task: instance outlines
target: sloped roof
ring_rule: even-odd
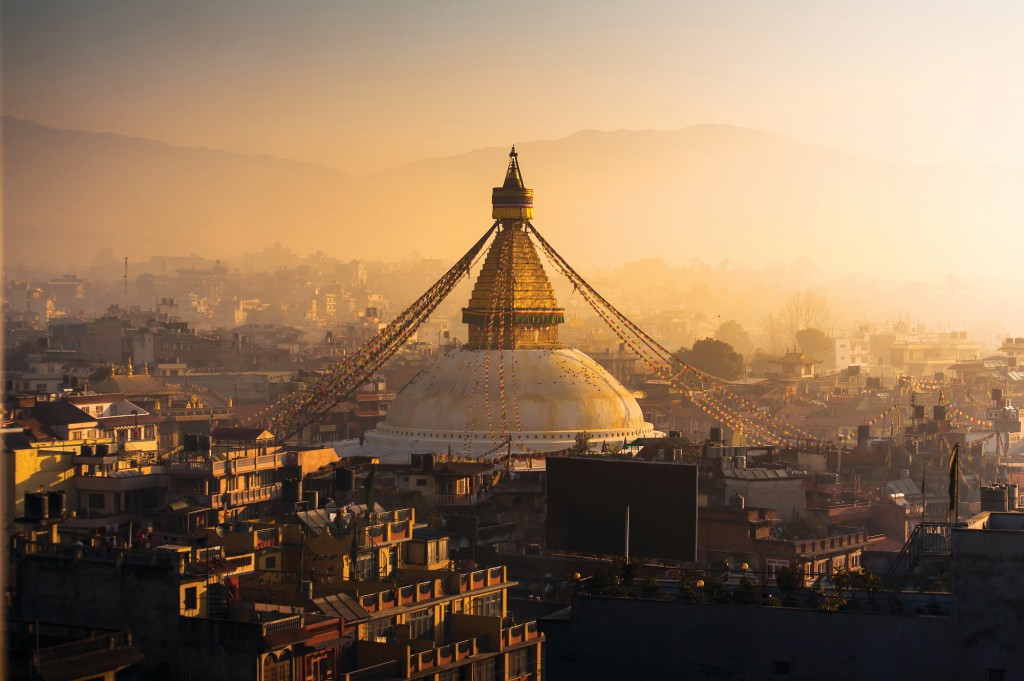
[[[776,359],[769,360],[770,363],[781,364],[788,364],[797,363],[805,365],[809,365],[821,363],[823,361],[821,360],[812,359],[801,352],[791,351],[786,354]]]
[[[340,593],[312,599],[313,604],[318,610],[326,615],[339,617],[346,623],[358,622],[369,618],[369,612],[362,607],[356,600],[347,594]]]
[[[97,423],[95,418],[76,406],[65,400],[50,402],[37,402],[32,409],[33,416],[45,426]]]
[[[723,477],[747,480],[771,480],[786,479],[798,477],[792,474],[789,470],[783,469],[755,468],[750,468],[746,469],[729,469],[722,472]]]
[[[211,437],[216,441],[239,442],[251,442],[274,439],[274,435],[265,429],[257,427],[219,427],[212,430]]]
[[[165,395],[176,394],[176,390],[167,386],[161,379],[148,375],[113,375],[94,385],[93,390],[100,393],[123,393],[128,396],[141,395]]]

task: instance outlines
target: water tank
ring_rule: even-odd
[[[49,500],[46,492],[25,492],[24,497],[24,518],[32,520],[44,520],[49,518]]]
[[[310,510],[311,509],[319,508],[319,496],[317,490],[310,490],[303,493],[303,499],[308,502]]]
[[[294,504],[302,499],[302,481],[299,479],[285,479],[282,483],[282,501],[287,504]]]
[[[51,491],[47,493],[48,509],[50,516],[58,518],[67,516],[67,504],[65,491],[60,490],[58,491]]]
[[[721,426],[712,426],[710,430],[709,440],[712,442],[719,443],[723,441],[723,432]]]
[[[924,405],[914,405],[913,414],[913,419],[925,419],[925,409]]]
[[[996,485],[989,487],[982,487],[980,491],[981,509],[982,512],[1007,512],[1008,498],[1006,486]]]
[[[737,494],[730,497],[728,504],[730,509],[735,510],[745,510],[745,497],[741,495]]]
[[[1019,507],[1019,488],[1017,484],[1009,484],[1007,487],[1007,509],[1010,511],[1016,511]]]
[[[353,470],[348,468],[335,468],[335,490],[345,492],[356,490],[355,481],[355,475]]]
[[[870,425],[858,425],[857,430],[857,450],[861,452],[867,451],[867,443],[870,436]]]
[[[947,409],[946,405],[938,404],[933,406],[933,421],[945,421],[947,417]]]
[[[739,454],[739,453],[733,456],[733,468],[735,469],[742,470],[746,468],[746,462],[747,458],[745,453]]]

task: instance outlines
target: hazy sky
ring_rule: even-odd
[[[553,2],[256,2],[135,2],[15,2],[3,0],[3,106],[5,113],[54,126],[143,136],[179,145],[204,146],[310,161],[361,174],[418,159],[525,140],[561,138],[581,129],[673,129],[704,122],[738,124],[885,159],[1024,167],[1024,39],[1024,5],[1010,0],[901,2],[895,0],[703,2],[603,2],[572,0]]]

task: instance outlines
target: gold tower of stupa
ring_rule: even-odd
[[[525,187],[514,146],[509,155],[509,163],[504,183],[492,190],[492,216],[498,223],[497,232],[476,282],[468,306],[463,309],[463,321],[469,328],[469,347],[475,349],[522,349],[559,347],[557,324],[564,323],[564,310],[558,306],[552,287],[532,241],[527,232],[527,221],[533,217],[533,190]]]

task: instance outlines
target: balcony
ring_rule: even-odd
[[[387,681],[405,676],[399,665],[399,661],[394,660],[354,671],[340,674],[339,681]]]
[[[506,583],[506,573],[504,565],[488,568],[469,573],[465,573],[454,575],[457,586],[457,593],[464,593],[492,586],[500,585]]]
[[[407,540],[412,537],[414,522],[411,516],[404,520],[390,520],[383,523],[366,526],[358,536],[360,548],[374,547]],[[378,516],[383,516],[389,514],[374,514]]]
[[[210,506],[215,509],[236,507],[273,500],[282,497],[282,483],[273,483],[273,484],[245,490],[239,490],[210,495]]]
[[[397,589],[390,589],[385,591],[360,595],[359,600],[360,605],[366,610],[371,613],[398,607],[403,607],[440,598],[447,595],[440,579],[402,586]]]
[[[474,638],[443,646],[411,654],[409,662],[409,673],[415,673],[452,664],[476,655],[479,651],[476,638]]]
[[[501,629],[501,649],[536,639],[541,637],[536,621],[531,621],[523,624],[507,628]]]
[[[435,502],[437,506],[470,506],[483,503],[487,501],[493,496],[491,490],[482,492],[459,494],[435,494]]]
[[[201,458],[193,458],[191,459],[181,459],[169,461],[165,463],[165,467],[172,473],[187,473],[198,474],[208,476],[222,476],[226,474],[228,469],[226,461],[214,461]]]

